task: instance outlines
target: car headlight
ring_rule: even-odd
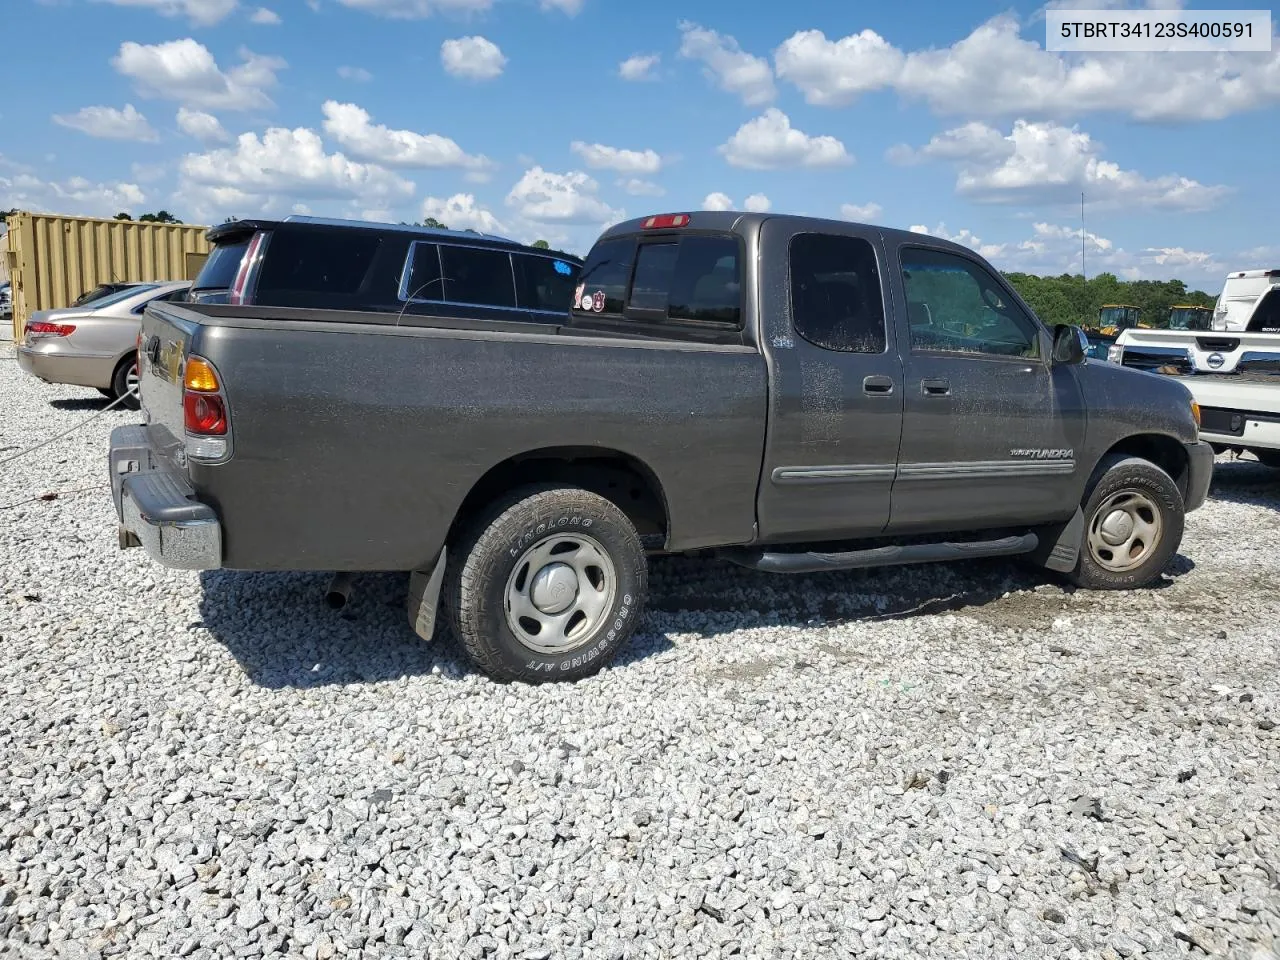
[[[1124,348],[1117,344],[1111,344],[1107,350],[1107,361],[1113,363],[1119,364],[1123,362]]]

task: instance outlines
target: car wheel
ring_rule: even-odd
[[[135,391],[119,403],[118,407],[137,410],[140,406],[140,401],[136,391],[139,381],[136,357],[132,353],[119,363],[113,375],[111,390],[112,399],[117,399],[128,394],[131,390]]]
[[[1268,467],[1275,469],[1280,469],[1280,450],[1250,448],[1250,452],[1257,458],[1259,462]]]
[[[1099,590],[1138,589],[1156,581],[1179,546],[1183,535],[1185,515],[1183,498],[1170,476],[1149,461],[1132,457],[1112,457],[1100,464],[1095,474],[1097,479],[1084,505],[1084,532],[1077,565],[1069,578],[1080,587]]]
[[[612,660],[639,624],[647,594],[647,561],[638,533],[628,517],[611,500],[578,488],[537,486],[515,491],[484,513],[461,538],[446,573],[444,599],[455,636],[472,662],[492,678],[504,681],[576,680],[595,673]]]

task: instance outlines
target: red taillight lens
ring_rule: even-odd
[[[76,329],[76,325],[51,323],[42,321],[29,321],[25,327],[25,332],[28,337],[60,337],[69,335]]]
[[[690,216],[686,214],[667,214],[665,215],[658,215],[647,218],[643,223],[643,228],[650,229],[681,227],[688,225],[690,221]]]
[[[254,234],[243,256],[231,289],[228,294],[228,303],[238,305],[244,304],[245,291],[250,271],[255,260],[262,241],[263,234],[259,232]]]
[[[203,435],[224,435],[227,431],[227,421],[225,407],[220,396],[213,394],[206,394],[189,391],[184,394],[184,425],[187,433]]]

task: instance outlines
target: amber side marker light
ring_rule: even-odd
[[[190,357],[186,363],[184,375],[184,387],[188,390],[203,392],[215,392],[221,389],[216,375],[210,363],[199,357]]]
[[[1201,425],[1201,413],[1199,403],[1192,399],[1191,404],[1191,411],[1198,430]]]

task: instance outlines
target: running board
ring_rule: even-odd
[[[836,553],[805,552],[801,553],[770,552],[758,549],[738,548],[719,551],[719,556],[741,566],[766,572],[799,574],[898,565],[1018,555],[1032,552],[1039,546],[1039,539],[1034,532],[1018,536],[1012,536],[991,540],[953,543],[949,542],[880,547]]]

